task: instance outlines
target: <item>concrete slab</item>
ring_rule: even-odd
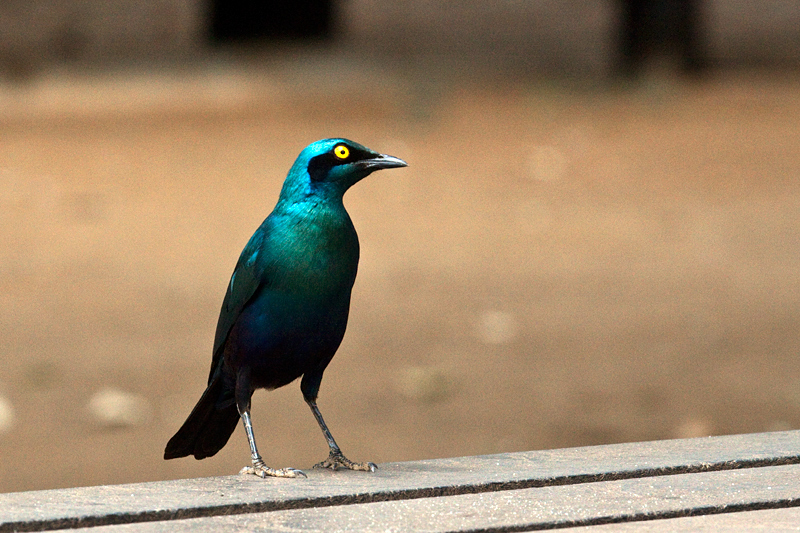
[[[453,531],[526,531],[620,522],[628,522],[627,527],[658,527],[661,518],[698,514],[713,515],[769,506],[800,505],[800,465],[786,466],[644,478],[452,496],[249,514],[91,528],[96,533],[128,532],[142,533],[242,531],[359,531],[363,532],[416,531],[440,532]]]
[[[632,522],[573,528],[570,532],[581,533],[589,532],[596,533],[626,532],[635,531],[640,533],[659,532],[694,532],[743,531],[776,533],[800,531],[800,507],[764,510],[697,516],[639,522]]]
[[[664,475],[728,470],[800,463],[800,431],[625,444],[385,464],[374,474],[351,472],[310,471],[308,480],[262,479],[240,475],[222,477],[18,493],[0,494],[0,531],[31,531],[213,516],[359,504],[566,485],[589,484],[590,490],[599,482],[636,478],[656,478]]]

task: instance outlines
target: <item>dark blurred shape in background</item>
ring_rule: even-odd
[[[212,41],[218,43],[242,42],[263,40],[270,41],[285,39],[317,39],[331,37],[333,18],[333,0],[212,0],[210,14],[210,31]]]
[[[622,0],[620,41],[621,71],[627,75],[634,75],[640,72],[648,57],[655,54],[675,54],[684,72],[698,74],[704,64],[701,40],[702,36],[701,19],[701,0]]]

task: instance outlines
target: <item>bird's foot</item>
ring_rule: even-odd
[[[327,459],[313,466],[316,468],[328,468],[333,470],[346,469],[360,471],[376,472],[377,468],[377,464],[370,462],[365,462],[357,463],[348,459],[340,452],[334,452],[332,450]]]
[[[253,466],[244,467],[240,472],[240,474],[248,474],[255,475],[261,478],[272,477],[290,478],[307,477],[303,471],[293,468],[275,469],[268,467],[263,461],[259,460],[253,462]]]

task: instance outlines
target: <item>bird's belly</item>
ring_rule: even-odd
[[[296,294],[267,291],[259,295],[244,309],[231,332],[226,357],[228,364],[235,369],[243,365],[250,367],[252,388],[273,389],[287,384],[310,371],[325,367],[333,356],[342,340],[346,327],[349,308],[350,290],[344,294],[325,297],[300,297]]]

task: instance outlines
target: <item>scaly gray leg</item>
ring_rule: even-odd
[[[377,469],[377,465],[371,462],[356,463],[346,458],[341,451],[330,432],[317,406],[316,401],[305,399],[311,409],[326,439],[330,449],[329,457],[325,460],[315,465],[314,468],[328,468],[335,470],[342,468],[353,470],[375,472]]]
[[[267,476],[292,478],[299,477],[307,477],[303,471],[294,468],[274,469],[267,466],[263,461],[257,450],[249,411],[243,411],[241,416],[248,440],[251,452],[252,466],[244,467],[239,474],[252,474],[265,479]]]

